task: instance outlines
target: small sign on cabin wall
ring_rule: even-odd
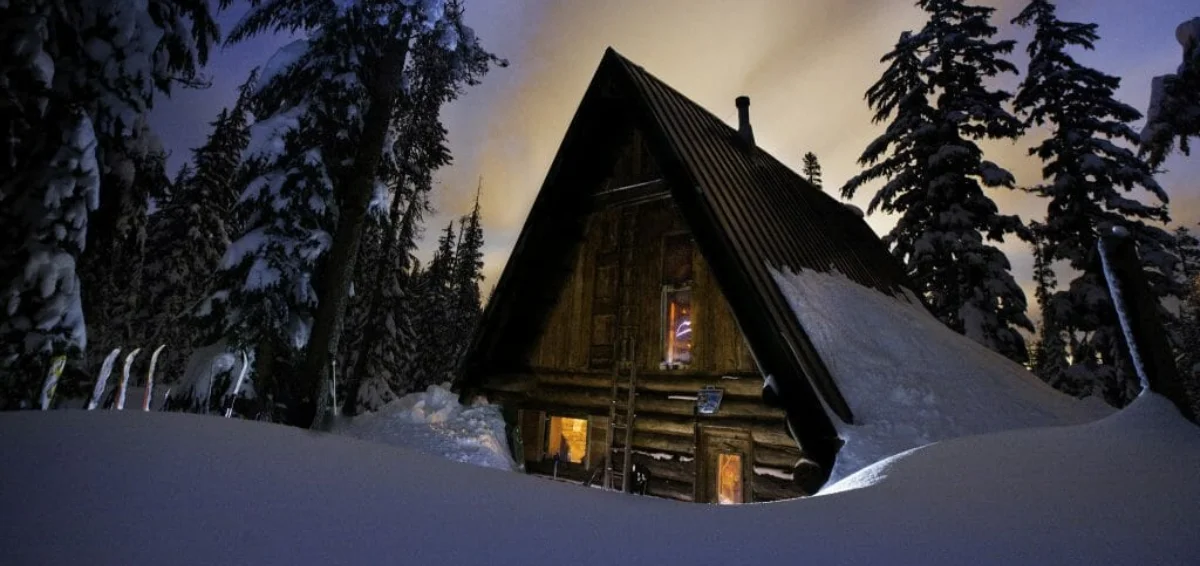
[[[706,386],[699,390],[697,396],[696,405],[698,414],[709,415],[715,414],[719,409],[723,395],[723,389],[717,388],[713,386]]]

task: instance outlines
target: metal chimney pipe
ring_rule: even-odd
[[[735,103],[738,110],[738,131],[743,140],[750,146],[755,146],[754,136],[749,117],[749,112],[750,100],[748,96],[740,96],[736,98]]]

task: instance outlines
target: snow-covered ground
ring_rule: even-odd
[[[1112,409],[1095,399],[1080,401],[1057,392],[1022,367],[946,327],[914,299],[899,299],[856,284],[841,274],[805,270],[799,273],[772,272],[777,282],[849,404],[857,422],[839,428],[839,434],[846,444],[838,455],[831,483],[871,464],[900,452],[941,440],[1021,428],[1085,423],[1110,414]]]
[[[333,428],[335,434],[391,445],[464,463],[507,470],[517,468],[508,448],[504,421],[498,406],[485,404],[464,407],[459,403],[457,395],[446,385],[431,385],[426,391],[407,395],[384,406],[378,411],[336,421]]]
[[[265,423],[187,414],[132,411],[59,411],[0,413],[0,538],[4,565],[92,564],[513,564],[518,563],[625,564],[1021,564],[1192,565],[1200,563],[1200,481],[1200,429],[1184,420],[1167,400],[1148,394],[1121,413],[1092,424],[1017,431],[951,440],[908,452],[852,476],[825,495],[800,500],[730,507],[699,505],[600,491],[457,462],[384,445]]]

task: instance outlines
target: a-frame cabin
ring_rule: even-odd
[[[773,500],[809,494],[825,481],[840,445],[832,419],[852,422],[853,416],[771,276],[770,268],[836,270],[862,285],[894,292],[904,283],[902,271],[860,215],[818,190],[754,144],[748,121],[748,99],[738,99],[741,124],[737,131],[609,48],[585,94],[486,309],[462,369],[463,397],[482,395],[503,406],[518,454],[528,472],[690,501],[732,503]]]

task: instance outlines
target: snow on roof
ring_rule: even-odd
[[[846,443],[838,455],[831,483],[884,458],[926,444],[951,438],[1029,427],[1074,424],[1097,419],[1112,411],[1097,400],[1079,401],[1055,391],[1019,365],[944,326],[914,298],[899,299],[862,286],[837,273],[826,273],[809,270],[787,274],[772,269],[773,276],[850,406],[857,421],[852,426],[839,423],[839,434]]]
[[[946,442],[907,453],[866,471],[842,492],[800,500],[734,507],[688,504],[584,488],[524,475],[460,464],[401,449],[267,423],[176,413],[128,411],[30,411],[0,414],[0,453],[7,454],[0,483],[0,532],[6,564],[445,564],[466,565],[567,562],[575,566],[608,565],[617,556],[626,564],[769,564],[790,558],[816,564],[970,564],[980,566],[1022,564],[1090,565],[1193,564],[1200,553],[1200,517],[1195,504],[1200,498],[1200,430],[1183,419],[1169,402],[1150,394],[1103,422],[1082,426],[1019,431]]]

